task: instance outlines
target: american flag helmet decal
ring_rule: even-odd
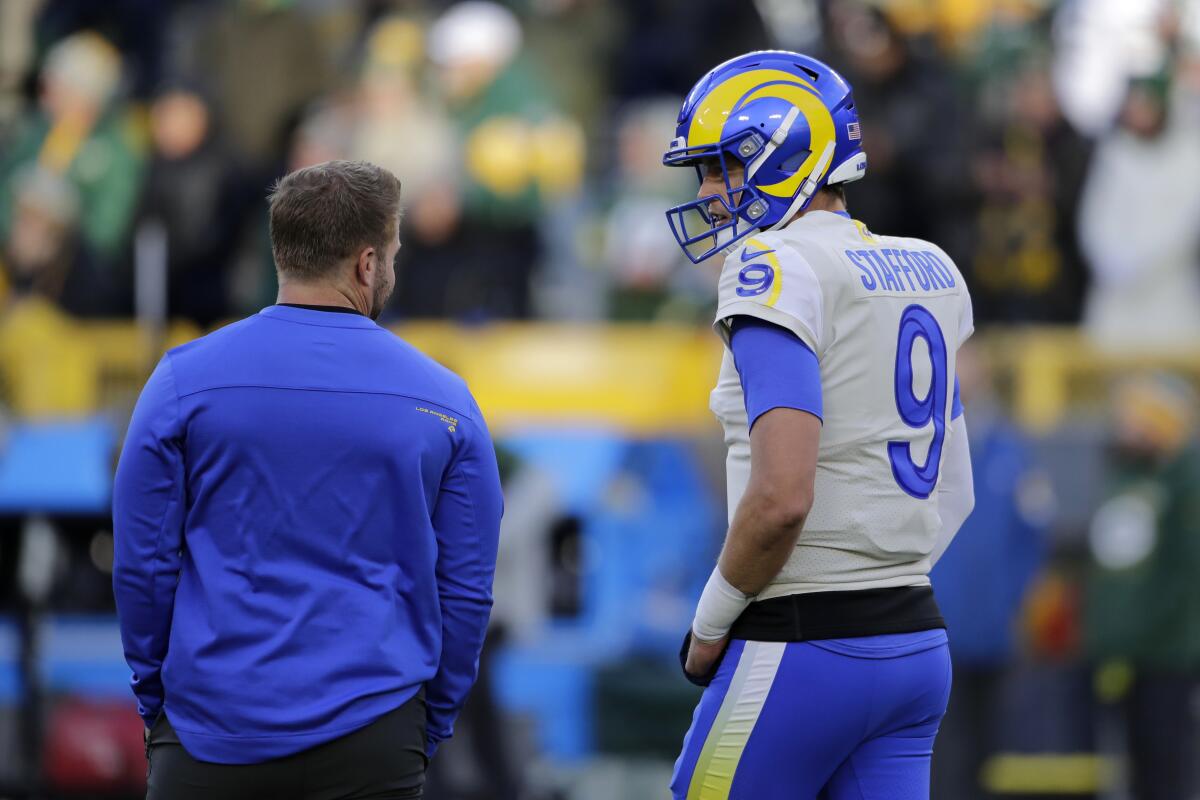
[[[851,140],[861,140],[861,127],[858,121],[847,123],[847,128],[848,138]]]

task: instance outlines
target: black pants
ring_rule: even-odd
[[[1146,670],[1138,672],[1125,704],[1125,709],[1132,777],[1132,795],[1139,800],[1177,800],[1191,797],[1195,787],[1195,747],[1197,728],[1193,710],[1193,698],[1199,682],[1191,675]]]
[[[985,792],[981,782],[981,775],[986,758],[999,750],[998,733],[1001,726],[1001,685],[1004,675],[1001,669],[956,665],[948,709],[942,721],[933,754],[931,797],[935,800],[984,800],[993,796]]]
[[[229,800],[275,798],[290,800],[383,800],[421,798],[427,762],[424,755],[426,715],[423,693],[367,726],[345,736],[286,757],[257,764],[231,765],[197,761],[185,751],[166,717],[161,715],[150,733],[147,748],[149,764],[147,800]]]

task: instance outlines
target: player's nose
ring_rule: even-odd
[[[728,218],[728,202],[724,177],[720,175],[707,174],[702,178],[696,199],[702,200],[712,198],[705,205],[705,210],[713,217],[721,219]]]

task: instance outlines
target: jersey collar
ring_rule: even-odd
[[[330,311],[282,305],[271,305],[258,312],[260,316],[296,323],[334,328],[381,329],[374,321],[365,316],[355,313],[331,313]]]

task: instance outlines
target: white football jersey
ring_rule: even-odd
[[[860,223],[838,213],[814,211],[781,230],[752,235],[727,257],[720,279],[716,328],[727,344],[718,384],[711,396],[711,407],[725,431],[730,520],[744,492],[750,475],[750,439],[742,387],[728,344],[731,318],[741,315],[758,317],[793,331],[818,357],[823,396],[823,415],[813,504],[791,557],[759,599],[798,593],[928,584],[929,561],[940,527],[936,489],[950,428],[957,350],[973,331],[971,303],[962,275],[939,247],[918,239],[873,235]]]

